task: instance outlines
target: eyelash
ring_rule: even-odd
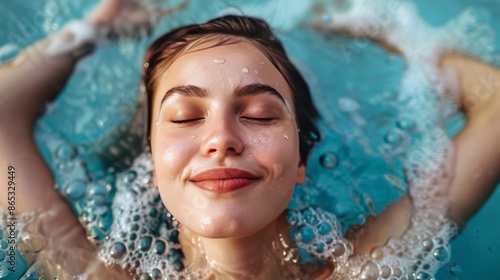
[[[278,118],[273,117],[265,118],[244,117],[241,118],[243,119],[256,122],[261,122],[265,123],[273,121],[277,119]],[[183,124],[198,121],[204,119],[202,118],[196,118],[192,119],[181,119],[179,120],[173,119],[169,121],[175,124]]]
[[[278,118],[272,117],[266,118],[262,118],[246,117],[242,117],[243,119],[251,121],[262,122],[270,122],[275,120]]]
[[[204,119],[202,118],[196,118],[192,119],[185,119],[177,120],[173,119],[169,121],[176,124],[181,124],[193,122],[198,121]]]
[[[260,118],[244,117],[240,117],[243,119],[247,120],[265,122],[269,122],[274,120],[277,118]],[[197,121],[204,119],[202,118],[198,118],[196,119],[175,120],[170,120],[170,122],[175,123],[185,123]]]

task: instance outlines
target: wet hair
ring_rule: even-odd
[[[276,37],[266,22],[260,19],[251,17],[229,15],[213,19],[205,23],[188,25],[173,30],[161,36],[152,43],[145,56],[143,74],[143,90],[146,94],[148,112],[147,133],[148,138],[151,132],[153,97],[153,93],[158,79],[176,59],[190,49],[209,41],[216,41],[212,47],[243,42],[250,43],[261,51],[277,69],[285,79],[291,89],[296,113],[296,119],[299,130],[299,145],[301,160],[305,165],[309,153],[315,142],[320,141],[320,132],[315,122],[319,119],[319,113],[313,103],[308,85],[297,69],[290,61],[281,42]]]

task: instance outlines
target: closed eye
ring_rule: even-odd
[[[194,118],[192,119],[171,119],[170,122],[177,124],[183,124],[190,123],[202,120],[205,118]]]
[[[240,118],[251,121],[260,122],[269,122],[273,121],[277,119],[276,117],[270,117],[264,118],[258,117],[260,118],[254,117],[244,117],[246,116]]]

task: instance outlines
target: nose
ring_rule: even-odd
[[[205,156],[211,156],[215,155],[218,156],[237,155],[242,153],[243,149],[243,143],[239,135],[235,126],[228,121],[222,120],[216,120],[211,126],[208,130],[207,135],[203,142],[201,146],[201,153]]]

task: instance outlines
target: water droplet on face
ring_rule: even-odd
[[[287,140],[289,139],[288,135],[284,134],[283,133],[283,137]]]
[[[256,74],[260,73],[256,70],[253,72]]]
[[[192,138],[195,139],[197,138],[197,135],[192,135]]]
[[[159,121],[156,121],[155,124],[155,126],[158,126],[159,125]]]
[[[204,66],[200,69],[203,71],[204,71],[208,68],[205,66]]]
[[[213,62],[219,64],[224,64],[226,60],[223,58],[214,58]]]
[[[326,169],[333,169],[337,166],[338,162],[338,158],[337,155],[331,152],[327,152],[322,155],[319,160],[322,167]]]
[[[245,67],[241,70],[244,72],[242,73],[249,74],[249,71],[247,67]]]

